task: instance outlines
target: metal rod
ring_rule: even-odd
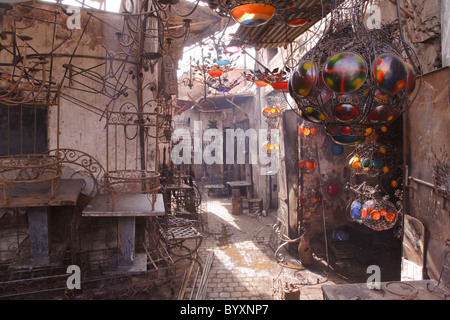
[[[407,179],[415,182],[429,187],[435,189],[435,185],[429,182],[416,178],[409,176],[411,177],[407,177],[409,178]]]
[[[321,193],[322,211],[323,225],[324,231],[324,235],[326,254],[327,266],[329,266],[328,244],[327,235],[326,223],[323,199],[323,193],[322,178],[320,168],[319,154],[318,153],[317,143],[315,144],[315,148],[317,159],[317,166],[318,170],[319,182]]]

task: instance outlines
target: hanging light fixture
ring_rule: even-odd
[[[246,80],[254,83],[259,87],[266,87],[270,85],[276,91],[282,93],[289,93],[289,83],[288,79],[287,72],[278,68],[271,71],[267,68],[264,68],[264,70],[249,70],[249,72],[243,74]]]
[[[270,4],[258,3],[248,3],[239,5],[231,9],[230,13],[234,20],[240,24],[246,26],[250,27],[254,27],[262,25],[267,23],[275,14],[276,8]]]
[[[393,228],[397,223],[402,212],[401,208],[397,209],[396,205],[389,201],[389,196],[381,196],[379,186],[372,187],[363,182],[362,184],[358,186],[346,185],[354,194],[354,199],[349,206],[350,216],[351,220],[362,224],[376,231],[381,231]]]
[[[278,121],[277,121],[281,115],[281,109],[278,107],[267,107],[263,109],[262,114],[266,119],[266,121],[270,129],[273,129],[277,127]]]
[[[413,49],[401,39],[394,37],[395,31],[394,23],[379,29],[367,29],[363,24],[363,11],[366,0],[350,0],[331,10],[330,24],[319,41],[298,63],[289,77],[289,93],[296,103],[302,117],[307,121],[323,125],[326,132],[336,144],[353,145],[364,142],[374,129],[387,126],[409,108],[414,100],[413,93],[416,88],[416,76],[421,76],[420,63]]]
[[[372,177],[386,175],[398,167],[400,156],[395,152],[395,148],[387,145],[382,145],[371,141],[370,143],[366,143],[356,146],[352,153],[348,154],[349,161],[348,163],[352,174],[357,175],[362,175]]]
[[[215,90],[216,91],[222,93],[226,93],[230,91],[235,87],[241,83],[241,78],[231,79],[230,72],[234,70],[235,62],[238,58],[234,53],[228,53],[224,48],[224,43],[222,37],[211,36],[210,38],[203,41],[199,44],[202,48],[201,59],[196,59],[196,65],[190,65],[194,70],[194,75],[200,76],[196,78],[196,79],[201,81],[205,86]],[[207,54],[204,53],[204,48],[207,52]]]

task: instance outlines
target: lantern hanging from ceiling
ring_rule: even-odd
[[[259,3],[248,3],[239,5],[231,9],[230,13],[234,20],[238,23],[244,26],[253,27],[259,26],[265,24],[274,16],[276,9],[275,7],[269,4]]]
[[[382,197],[380,194],[380,188],[378,185],[374,187],[370,186],[365,183],[358,186],[346,185],[355,193],[355,197],[349,206],[349,213],[351,220],[362,224],[376,231],[381,231],[391,229],[396,225],[402,210],[398,210],[396,206],[388,200],[389,196]]]
[[[273,129],[277,127],[278,121],[277,121],[281,115],[281,109],[278,107],[267,107],[263,109],[262,114],[266,119],[267,124],[270,129]]]
[[[194,74],[196,80],[200,80],[204,85],[206,87],[213,89],[217,92],[222,93],[227,93],[237,86],[241,83],[240,77],[233,78],[231,73],[234,69],[235,63],[238,58],[234,53],[229,53],[224,49],[225,45],[221,39],[218,39],[214,36],[209,37],[211,38],[206,39],[199,44],[202,48],[201,59],[195,59],[195,65],[190,65],[194,70]]]
[[[394,171],[397,169],[401,157],[397,154],[392,146],[383,145],[373,142],[361,144],[356,146],[352,153],[348,154],[349,162],[350,172],[355,175],[361,175],[373,177],[385,175]]]
[[[270,85],[276,91],[280,93],[289,93],[289,83],[287,73],[285,70],[280,70],[278,67],[271,71],[267,67],[262,70],[248,70],[250,71],[243,74],[246,80],[254,83],[259,87],[266,87]],[[286,100],[285,98],[282,99]]]
[[[374,129],[387,126],[410,107],[417,93],[416,78],[420,81],[421,71],[420,63],[414,50],[401,39],[394,37],[396,25],[392,24],[379,29],[367,29],[363,23],[364,0],[350,0],[331,11],[330,25],[314,48],[305,54],[292,71],[289,78],[289,92],[296,103],[302,118],[310,122],[323,125],[326,132],[334,142],[343,145],[355,145],[364,142]]]

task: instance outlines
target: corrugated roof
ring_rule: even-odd
[[[320,0],[304,0],[295,2],[295,6],[289,8],[285,8],[277,18],[274,18],[267,23],[261,26],[255,27],[240,26],[235,34],[231,44],[250,46],[257,49],[264,48],[273,48],[286,46],[304,33],[323,17],[322,9]],[[287,22],[299,18],[309,19],[305,24],[295,27],[288,26]]]

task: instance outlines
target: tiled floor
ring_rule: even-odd
[[[284,295],[284,288],[290,288],[290,292],[300,290],[300,300],[322,300],[321,284],[332,284],[341,279],[331,280],[331,276],[323,272],[325,268],[321,260],[316,260],[313,266],[315,270],[300,270],[291,266],[302,266],[296,258],[286,253],[287,260],[291,263],[290,267],[284,267],[276,262],[274,250],[268,245],[276,212],[269,212],[266,217],[257,218],[254,213],[249,213],[244,202],[244,212],[240,215],[231,215],[231,199],[210,197],[203,202],[203,217],[206,222],[203,241],[199,254],[203,264],[212,250],[214,257],[209,274],[205,299],[237,300],[241,299],[248,300],[262,299],[266,300],[281,299],[287,299],[292,295]],[[293,292],[294,299],[299,299]]]

